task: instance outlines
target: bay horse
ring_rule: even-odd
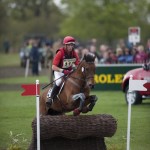
[[[90,92],[91,90],[94,86],[94,79],[95,69],[96,69],[94,61],[95,61],[95,55],[91,53],[89,53],[85,55],[84,56],[77,67],[77,69],[70,74],[66,76],[63,76],[63,80],[60,90],[58,94],[54,100],[49,109],[46,105],[46,102],[47,96],[49,89],[50,88],[45,89],[41,95],[40,96],[40,115],[61,115],[67,112],[73,111],[73,115],[76,116],[80,114],[82,111],[82,113],[86,113],[92,110],[97,100],[97,99],[96,95],[90,95]]]

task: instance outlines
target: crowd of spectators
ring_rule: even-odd
[[[96,64],[121,64],[138,63],[145,63],[150,61],[150,38],[147,42],[147,45],[145,46],[141,44],[139,44],[133,45],[129,43],[127,44],[122,40],[120,40],[118,44],[117,44],[115,48],[111,48],[109,45],[105,44],[101,44],[97,47],[96,43],[96,39],[93,39],[91,43],[85,48],[81,47],[77,47],[75,50],[79,53],[80,57],[82,57],[84,53],[91,52],[95,54],[96,56]]]
[[[48,67],[45,65],[47,65],[49,60],[53,58],[53,53],[52,46],[51,42],[47,41],[44,41],[44,42],[40,39],[33,39],[31,38],[24,42],[20,49],[19,53],[21,62],[21,66],[24,67],[25,67],[26,63],[27,58],[28,59],[32,60],[30,61],[32,62],[37,58],[40,63],[44,66],[42,67]],[[38,51],[38,55],[40,55],[38,57],[34,57],[33,49],[35,48],[35,46],[37,50],[35,51]]]
[[[80,58],[82,58],[85,53],[90,52],[95,54],[96,58],[95,63],[98,64],[122,64],[141,63],[139,64],[145,63],[150,61],[150,39],[147,40],[147,44],[145,46],[141,44],[132,45],[131,43],[127,43],[123,40],[121,40],[117,43],[115,47],[112,48],[112,47],[106,44],[98,44],[97,40],[95,39],[91,39],[90,42],[85,43],[83,44],[79,42],[75,47],[75,51],[78,52]],[[22,66],[25,67],[25,62],[27,58],[33,58],[33,56],[31,56],[35,53],[31,53],[34,44],[36,41],[38,47],[39,55],[38,61],[44,66],[42,67],[48,67],[49,61],[52,60],[52,59],[55,54],[56,50],[62,46],[62,39],[57,40],[52,42],[51,40],[43,39],[45,40],[37,39],[29,39],[23,43],[23,45],[20,50],[20,57]]]

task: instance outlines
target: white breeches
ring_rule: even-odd
[[[60,86],[62,80],[62,78],[59,77],[63,76],[65,74],[61,72],[54,71],[54,76],[55,76],[55,79],[56,81],[55,82],[57,86]],[[59,78],[59,79],[58,79]],[[58,79],[58,80],[57,79]]]

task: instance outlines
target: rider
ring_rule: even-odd
[[[66,36],[63,40],[63,47],[57,50],[56,55],[54,57],[52,65],[52,69],[54,72],[55,79],[55,83],[52,89],[52,90],[48,96],[46,103],[47,106],[50,107],[52,103],[52,102],[58,93],[60,88],[60,85],[62,80],[61,76],[67,75],[71,73],[74,65],[77,66],[79,63],[79,58],[78,54],[74,51],[75,43],[75,38],[71,36]]]

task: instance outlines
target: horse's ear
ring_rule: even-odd
[[[83,58],[83,60],[85,60],[87,62],[94,62],[96,57],[95,54],[91,53],[87,53],[89,54],[85,54]]]

